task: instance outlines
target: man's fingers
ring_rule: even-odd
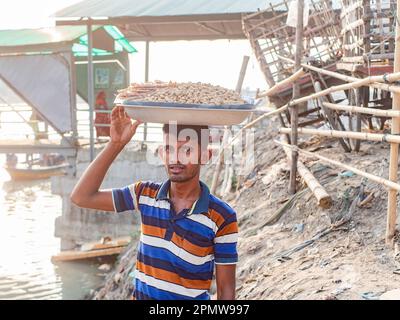
[[[124,108],[121,106],[119,106],[119,118],[122,119],[124,118]]]
[[[114,107],[112,110],[111,114],[111,118],[112,120],[116,120],[118,117],[119,107],[117,106],[118,107]]]
[[[131,129],[132,131],[136,131],[137,128],[142,122],[138,120],[131,120]]]
[[[141,120],[137,119],[135,119],[134,122],[134,124],[136,127],[143,123]]]
[[[118,107],[114,107],[111,114],[111,119],[114,120],[122,119],[123,118],[124,108],[121,106],[116,106]]]

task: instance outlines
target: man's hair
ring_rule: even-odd
[[[189,129],[193,130],[196,134],[198,139],[198,144],[201,146],[207,147],[208,145],[210,133],[209,127],[205,125],[190,125],[178,124],[176,125],[164,124],[163,127],[163,133],[166,134],[170,133],[170,129],[174,132],[176,132],[177,136],[178,137],[181,131],[185,129]],[[203,142],[202,140],[203,138],[207,139]],[[177,129],[173,129],[174,125]],[[203,131],[203,136],[202,134]]]

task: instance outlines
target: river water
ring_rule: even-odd
[[[60,216],[62,211],[62,204],[61,197],[51,194],[50,180],[46,180],[34,182],[10,182],[7,172],[1,167],[4,162],[4,157],[0,155],[0,299],[82,299],[93,289],[98,288],[105,276],[98,269],[99,265],[105,262],[111,262],[98,259],[81,262],[68,262],[53,264],[51,260],[51,256],[58,253],[60,248],[60,239],[54,236],[54,225],[56,217]]]

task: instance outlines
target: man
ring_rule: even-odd
[[[111,140],[86,170],[75,187],[71,195],[72,202],[82,207],[115,212],[138,209],[141,215],[141,236],[138,248],[138,255],[136,264],[134,298],[139,300],[146,299],[210,299],[209,293],[215,264],[217,292],[217,299],[235,299],[235,274],[237,258],[236,244],[238,231],[236,213],[226,203],[209,193],[207,186],[199,180],[200,172],[200,165],[205,163],[209,158],[208,141],[201,133],[208,132],[208,127],[190,126],[177,126],[175,133],[168,125],[164,125],[164,143],[159,152],[170,178],[162,184],[140,181],[121,189],[99,190],[104,177],[112,162],[134,135],[140,121],[132,121],[121,107],[115,107],[111,115]]]

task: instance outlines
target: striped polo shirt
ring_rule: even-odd
[[[238,225],[235,211],[227,204],[210,193],[208,187],[200,180],[201,194],[199,198],[190,209],[185,209],[178,213],[174,211],[169,198],[170,180],[163,183],[145,182],[141,181],[123,188],[112,190],[114,208],[116,212],[139,209],[141,217],[141,236],[139,241],[134,283],[135,287],[133,295],[139,300],[147,299],[174,300],[190,299],[201,300],[210,300],[209,292],[215,264],[234,264],[238,261],[237,246]]]

